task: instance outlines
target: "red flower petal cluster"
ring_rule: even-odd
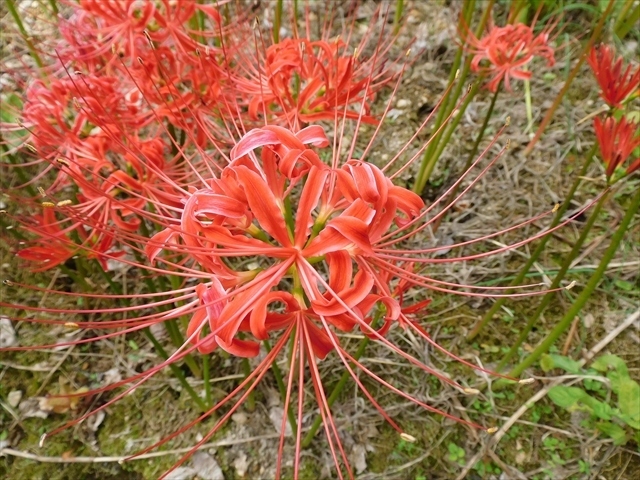
[[[547,66],[555,65],[554,50],[549,43],[550,32],[548,28],[536,35],[533,31],[533,27],[519,23],[514,25],[510,24],[503,27],[492,25],[484,36],[478,40],[470,30],[462,35],[467,49],[473,56],[471,67],[474,71],[482,73],[491,77],[487,87],[490,91],[495,92],[502,81],[507,90],[511,90],[510,79],[514,78],[523,80],[531,78],[532,73],[524,68],[536,57],[541,57],[547,60]],[[487,65],[482,65],[482,61],[486,61]]]
[[[606,175],[610,180],[617,168],[621,167],[629,158],[635,149],[640,146],[640,131],[637,123],[630,121],[624,116],[619,121],[612,117],[608,117],[604,121],[597,117],[594,120],[594,128],[600,149],[603,161],[606,167]],[[640,168],[640,158],[631,159],[630,163],[625,170],[627,176]]]
[[[615,53],[611,47],[606,45],[600,45],[592,48],[587,59],[601,89],[601,96],[606,103],[611,107],[616,108],[621,108],[624,100],[633,92],[638,89],[640,82],[640,67],[636,67],[634,72],[632,65],[629,65],[623,70],[623,58],[615,58]]]
[[[235,355],[257,356],[259,343],[236,338],[239,332],[250,332],[256,340],[266,340],[268,332],[287,328],[291,322],[303,319],[307,322],[314,352],[323,352],[323,356],[333,349],[319,319],[342,331],[350,331],[359,324],[366,334],[375,307],[385,305],[384,333],[400,315],[401,306],[390,294],[389,276],[367,261],[368,256],[375,256],[373,246],[394,226],[401,226],[414,219],[424,206],[419,196],[406,189],[395,186],[375,165],[354,161],[333,169],[321,161],[317,153],[306,145],[326,147],[329,142],[320,126],[312,126],[295,133],[278,126],[269,126],[250,131],[231,151],[231,162],[207,188],[193,191],[185,203],[181,216],[181,230],[169,227],[151,238],[146,248],[149,258],[155,261],[163,245],[170,250],[188,248],[199,267],[215,275],[219,282],[198,292],[203,308],[194,314],[189,325],[189,335],[202,353],[210,353],[217,345]],[[252,271],[234,272],[221,260],[228,257],[257,255],[272,259],[272,263]],[[301,288],[297,296],[278,286],[290,276]],[[269,312],[268,306],[274,302],[285,303],[285,314]],[[325,268],[329,272],[328,283],[324,281],[321,273]],[[299,189],[298,204],[290,193]],[[205,322],[210,333],[203,337],[202,332]],[[313,261],[324,258],[320,264]]]

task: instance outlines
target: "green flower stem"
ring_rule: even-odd
[[[421,185],[420,192],[423,190],[433,171],[437,162],[448,143],[453,133],[462,119],[465,111],[470,102],[478,91],[480,86],[480,82],[475,82],[469,91],[460,108],[458,113],[443,134],[435,152],[430,158],[425,157],[421,165],[420,171],[416,185]]]
[[[5,157],[9,159],[9,163],[18,167],[12,169],[12,172],[15,172],[18,177],[19,181],[23,184],[27,184],[30,180],[22,168],[20,168],[20,162],[17,157],[9,152],[9,148],[1,134],[0,135],[0,147],[4,151],[1,157]],[[32,184],[30,184],[20,188],[22,188],[32,197],[36,197],[38,194]]]
[[[527,122],[527,126],[525,131],[530,131],[533,127],[533,115],[532,110],[531,87],[529,78],[524,80],[525,100],[525,105]],[[527,71],[526,66],[522,69]]]
[[[607,19],[616,1],[617,0],[609,0],[609,4],[603,13],[598,23],[594,29],[590,38],[584,46],[579,55],[578,61],[569,74],[562,88],[556,97],[552,105],[546,113],[533,138],[529,143],[524,152],[524,156],[528,155],[532,151],[534,146],[541,137],[544,131],[552,119],[556,109],[557,109],[575,77],[577,76],[584,62],[589,51],[599,37],[605,25]]]
[[[52,11],[55,16],[57,16],[59,12],[57,5],[56,0],[48,0],[48,2],[51,7]]]
[[[189,384],[186,379],[183,372],[173,362],[168,365],[172,372],[172,373],[178,380],[183,387],[196,403],[201,411],[205,412],[209,409],[200,397]],[[143,332],[151,342],[159,356],[165,361],[169,358],[165,350],[148,328],[144,328]]]
[[[560,269],[555,276],[549,288],[551,290],[558,288],[560,284],[572,263],[579,253],[589,233],[600,213],[610,194],[610,190],[602,195],[591,213],[587,222],[582,228],[581,234],[570,252],[565,258],[563,263]],[[515,354],[523,343],[541,315],[555,296],[555,292],[547,292],[543,297],[536,311],[530,317],[527,323],[518,338],[509,351],[500,362],[497,367],[497,371],[500,371]]]
[[[431,139],[430,144],[425,151],[423,157],[419,172],[413,187],[413,191],[419,194],[422,192],[437,161],[439,156],[433,153],[438,149],[442,153],[453,131],[447,135],[447,141],[445,141],[443,146],[439,148],[442,136],[447,134],[442,132]],[[454,109],[460,96],[470,69],[472,57],[468,56],[461,71],[456,88],[444,100],[433,127],[433,131],[437,131],[445,120]],[[458,31],[463,31],[469,27],[473,11],[475,7],[475,0],[470,0],[465,6],[464,14],[461,17],[458,26]],[[475,32],[475,36],[480,36],[489,18],[495,0],[490,0],[486,4],[483,14]],[[464,49],[463,43],[458,49],[450,74],[449,81],[450,86],[456,79],[456,75],[459,69]],[[468,101],[459,113],[461,119]]]
[[[484,135],[486,129],[493,112],[497,98],[501,89],[502,82],[500,82],[491,100],[490,105],[478,135],[475,141],[466,163],[462,171],[467,171],[472,164]],[[459,186],[456,186],[450,194],[448,199],[443,208],[447,208],[455,198],[458,191]],[[444,216],[440,216],[433,224],[432,228],[434,232],[437,230]]]
[[[555,327],[537,347],[534,351],[512,370],[509,375],[516,377],[540,358],[558,339],[569,327],[575,318],[589,299],[602,279],[604,275],[608,265],[613,258],[620,244],[636,213],[640,207],[640,189],[637,189],[633,198],[620,224],[611,239],[609,246],[605,252],[596,270],[589,279],[587,284],[569,309]]]
[[[250,412],[254,412],[256,403],[255,400],[255,389],[252,389],[246,399],[246,409]],[[242,367],[245,378],[249,377],[251,373],[251,367],[248,358],[243,358],[241,364],[242,362]]]
[[[350,375],[349,371],[345,370],[342,375],[339,381],[334,388],[328,398],[327,401],[329,408],[335,403],[345,386],[351,375]],[[322,416],[318,413],[310,429],[305,436],[301,444],[303,448],[307,448],[311,443],[322,423]],[[370,340],[366,335],[361,341],[357,350],[354,355],[354,357],[357,361],[362,356]]]
[[[202,369],[202,377],[204,382],[205,396],[205,401],[208,406],[213,406],[212,397],[212,392],[210,378],[210,355],[205,353],[202,357],[203,368]]]
[[[393,31],[394,35],[397,35],[399,31],[400,27],[400,21],[402,17],[403,12],[404,2],[403,0],[396,0],[395,12],[394,17],[394,26]]]
[[[31,55],[39,68],[43,68],[43,64],[34,46],[25,29],[21,18],[15,6],[14,0],[6,0],[7,9],[13,18],[20,33],[23,38]]]
[[[174,318],[163,322],[173,344],[178,348],[184,345],[184,338],[181,333],[180,328]],[[183,357],[185,362],[192,372],[195,377],[202,378],[201,371],[197,365],[193,357],[190,353]],[[150,293],[158,293],[158,290],[155,283],[150,276],[145,276],[144,280]],[[149,238],[151,236],[145,223],[144,219],[141,219],[141,231],[144,237]],[[140,264],[144,264],[144,260],[139,252],[135,250],[133,252],[136,259]],[[167,280],[163,277],[160,278],[161,283]]]
[[[281,398],[286,399],[286,388],[281,371],[278,366],[275,359],[274,360],[271,365],[271,369],[274,375],[281,397]],[[287,414],[288,420],[291,426],[294,437],[297,433],[297,428],[298,428],[296,420],[294,416],[294,412],[291,408],[287,408]],[[263,343],[268,353],[271,353],[272,348],[268,340],[264,340]]]
[[[82,276],[77,272],[70,269],[63,264],[60,264],[58,267],[61,271],[69,277],[85,292],[90,292],[91,288]]]
[[[574,195],[589,167],[599,146],[595,143],[586,156],[581,169],[574,181],[562,204],[559,208],[548,229],[553,228],[559,224],[563,216],[569,207]],[[551,237],[549,234],[540,239],[538,245],[518,274],[511,282],[509,286],[515,286],[520,285],[523,280],[527,275],[530,269],[543,252],[548,241]],[[487,324],[507,301],[507,297],[502,297],[497,299],[493,305],[484,316],[473,328],[467,337],[469,341],[476,337]]]
[[[283,0],[277,0],[276,3],[273,26],[273,37],[274,43],[279,43],[279,35],[281,24],[283,9]]]
[[[637,25],[640,18],[640,4],[637,4],[633,11],[629,15],[625,16],[622,24],[615,27],[615,32],[619,39],[622,40],[626,37],[633,27]],[[623,16],[621,14],[620,18],[624,17]]]

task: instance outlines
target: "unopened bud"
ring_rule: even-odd
[[[403,433],[400,434],[400,436],[403,440],[408,442],[410,443],[414,443],[418,440],[416,438],[411,435],[408,434],[403,432]]]
[[[498,431],[498,427],[491,427],[486,430],[486,432],[489,434],[493,434],[497,432]]]
[[[466,387],[462,390],[465,394],[474,395],[478,394],[481,392],[477,389],[468,387]]]
[[[526,378],[528,379],[520,379],[518,382],[518,384],[525,385],[531,384],[535,382],[535,379],[531,378]]]
[[[56,205],[52,202],[46,201],[44,203],[43,201],[41,205],[46,208],[51,208],[55,206]]]
[[[575,280],[570,283],[570,284],[565,287],[566,290],[570,290],[571,289],[576,285],[576,281]]]
[[[58,207],[62,207],[67,206],[72,204],[72,200],[66,199],[68,200],[63,200],[57,203],[56,206]]]

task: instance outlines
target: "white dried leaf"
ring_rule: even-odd
[[[592,313],[588,313],[584,316],[584,320],[583,320],[585,328],[590,329],[593,325],[595,322],[595,318],[593,314]]]
[[[352,464],[355,469],[357,474],[360,474],[365,471],[367,467],[366,458],[366,448],[361,444],[355,444],[352,449],[351,454],[351,460]]]
[[[237,474],[239,477],[243,477],[246,475],[248,468],[248,463],[246,454],[242,451],[239,456],[235,459],[233,464]]]
[[[192,468],[197,472],[197,477],[202,480],[225,480],[222,470],[214,458],[204,451],[198,451],[192,456],[191,463]]]
[[[48,412],[44,411],[40,408],[40,398],[30,398],[21,402],[18,408],[22,418],[37,418],[46,419],[48,416]]]
[[[180,467],[163,477],[167,480],[190,480],[194,478],[197,472],[193,468],[187,467]]]
[[[239,425],[245,425],[248,419],[247,416],[244,412],[238,412],[233,414],[231,418],[233,422],[237,423]]]
[[[17,336],[14,328],[11,321],[8,317],[4,316],[0,316],[0,348],[6,348],[14,346],[17,344]]]
[[[7,400],[10,406],[14,408],[18,406],[21,400],[23,395],[22,391],[18,390],[14,390],[9,393],[7,397]]]
[[[103,422],[106,415],[104,411],[105,410],[100,410],[95,414],[90,417],[87,424],[90,430],[96,433],[99,427],[102,423]]]
[[[114,367],[104,372],[102,382],[103,386],[107,386],[122,381],[122,376],[118,368]]]
[[[277,406],[272,406],[269,412],[269,417],[277,433],[282,434],[282,424],[284,416],[284,408]],[[285,436],[288,437],[292,436],[292,431],[289,422],[285,420]]]

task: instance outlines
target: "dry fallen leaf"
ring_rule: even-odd
[[[224,475],[220,467],[214,458],[204,451],[199,451],[194,453],[191,459],[191,466],[197,473],[198,478],[202,480],[225,480]]]

